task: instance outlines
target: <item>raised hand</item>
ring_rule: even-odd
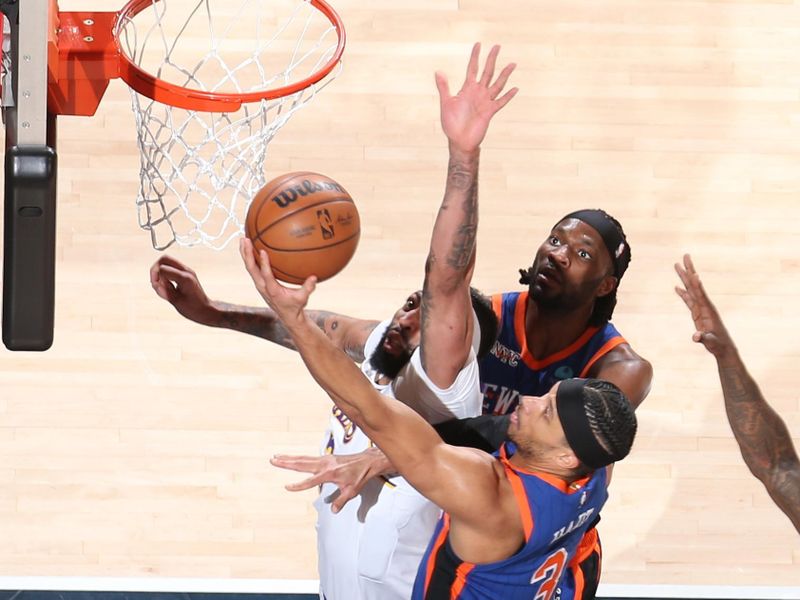
[[[359,453],[348,455],[299,456],[277,455],[270,460],[271,464],[277,467],[312,474],[312,476],[296,483],[285,486],[288,491],[300,491],[310,489],[328,482],[336,485],[339,491],[331,503],[331,512],[338,513],[346,503],[360,493],[366,483],[375,476],[379,475],[385,470],[391,470],[388,462],[382,452],[374,449]]]
[[[441,72],[436,72],[435,79],[439,93],[442,127],[452,146],[459,150],[467,152],[476,150],[485,136],[491,117],[508,103],[517,94],[518,88],[513,88],[500,96],[516,64],[512,63],[504,67],[498,77],[493,81],[500,46],[496,45],[490,50],[481,78],[477,79],[481,44],[477,42],[473,47],[468,66],[465,80],[459,92],[454,97],[450,92],[447,77]]]
[[[244,237],[240,240],[240,253],[246,268],[261,296],[288,328],[304,319],[304,309],[311,294],[315,289],[317,278],[313,276],[309,277],[300,288],[289,288],[278,282],[271,269],[267,253],[261,250],[257,261],[252,243],[248,238]]]
[[[719,359],[736,352],[735,345],[725,327],[717,310],[708,297],[690,257],[687,253],[683,258],[683,267],[679,263],[675,263],[675,269],[684,287],[676,286],[675,290],[690,310],[696,331],[692,337],[693,341],[703,344],[709,352]]]
[[[160,297],[172,304],[181,315],[190,320],[205,325],[211,325],[214,319],[215,311],[212,303],[207,296],[194,271],[179,261],[167,255],[162,255],[152,266],[150,270],[150,281],[153,288]]]

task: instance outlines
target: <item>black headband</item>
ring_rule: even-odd
[[[604,448],[597,440],[592,430],[585,410],[583,389],[589,380],[578,378],[563,380],[560,384],[556,394],[556,403],[558,413],[568,444],[578,459],[586,466],[595,469],[603,467],[615,462],[616,458]]]
[[[604,211],[597,209],[584,209],[567,214],[562,220],[572,218],[580,220],[593,228],[599,233],[610,256],[614,267],[614,275],[620,280],[627,269],[631,256],[630,248],[624,236],[608,215]]]

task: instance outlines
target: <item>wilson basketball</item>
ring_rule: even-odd
[[[280,176],[267,183],[254,197],[246,215],[245,233],[253,243],[256,254],[262,249],[267,251],[275,277],[286,282],[300,284],[309,276],[316,275],[319,282],[332,277],[345,267],[355,252],[360,236],[360,219],[352,198],[342,186],[327,176],[311,172],[292,172]]]

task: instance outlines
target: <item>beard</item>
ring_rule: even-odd
[[[509,431],[506,438],[515,444],[517,454],[526,460],[535,461],[545,458],[548,454],[552,452],[553,447],[533,438],[518,428],[513,432]]]
[[[554,290],[537,283],[538,267],[533,265],[529,270],[529,296],[536,302],[539,307],[547,312],[555,314],[567,314],[594,300],[594,292],[604,277],[583,281],[577,284],[566,281],[561,273],[562,278],[558,289]]]
[[[587,301],[581,290],[569,289],[563,289],[557,292],[553,292],[546,289],[534,282],[530,285],[529,292],[530,297],[535,301],[540,308],[552,313],[569,313],[581,306]]]
[[[387,352],[384,348],[384,343],[389,332],[388,328],[383,334],[376,348],[368,360],[371,367],[383,375],[391,379],[395,378],[403,368],[410,361],[413,351],[407,348],[403,349],[400,354],[394,355]]]
[[[534,458],[539,454],[537,444],[527,438],[518,429],[513,432],[509,431],[506,438],[515,445],[517,454],[527,459]]]

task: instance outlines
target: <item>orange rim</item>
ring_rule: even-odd
[[[120,56],[120,77],[135,91],[158,102],[180,108],[205,112],[236,112],[244,103],[251,103],[288,96],[304,89],[318,82],[328,75],[339,62],[345,47],[346,36],[343,24],[339,16],[325,0],[311,0],[310,4],[326,16],[337,31],[338,43],[333,56],[316,72],[306,78],[286,86],[242,94],[207,92],[183,87],[163,81],[143,70],[126,55],[119,42],[119,34],[125,20],[132,18],[159,0],[130,0],[118,14],[114,27],[114,36]]]

